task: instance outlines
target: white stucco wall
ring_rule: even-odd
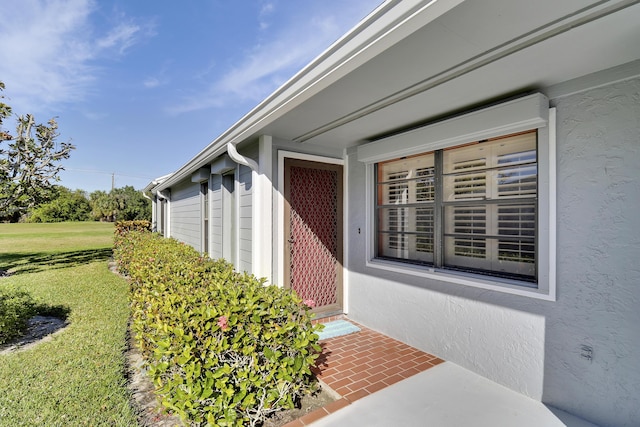
[[[365,167],[352,153],[348,160],[349,238],[349,316],[357,321],[478,373],[505,386],[603,426],[638,426],[640,421],[640,225],[640,78],[607,86],[552,101],[557,108],[557,176],[558,242],[557,301],[551,302],[423,279],[417,277],[367,268],[365,264],[365,235],[357,232],[365,229]],[[581,357],[581,345],[593,347],[593,360]]]
[[[200,188],[200,184],[188,181],[184,181],[171,188],[171,202],[170,207],[171,211],[170,218],[171,223],[170,228],[172,237],[194,247],[196,250],[201,251],[202,242],[201,235],[202,226],[201,221]]]
[[[624,426],[640,426],[640,78],[592,90],[554,101],[558,108],[558,303],[551,306],[544,313],[547,317],[547,341],[543,400],[574,413],[581,414],[601,425]],[[591,363],[580,358],[580,344],[593,346],[593,359]]]

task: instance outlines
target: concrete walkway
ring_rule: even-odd
[[[492,427],[514,426],[521,427],[598,427],[592,424],[555,409],[551,409],[541,403],[506,388],[450,362],[444,362],[425,371],[414,375],[362,398],[343,408],[307,425],[315,427],[365,427],[417,426],[455,427],[459,426]]]

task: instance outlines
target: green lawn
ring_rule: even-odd
[[[108,271],[107,262],[112,247],[113,224],[88,222],[53,224],[0,224],[0,269],[12,272],[12,276],[0,278],[0,287],[11,287],[27,291],[40,302],[52,305],[64,305],[70,309],[69,326],[50,341],[26,351],[0,356],[0,426],[79,426],[86,425],[133,426],[137,425],[134,411],[130,407],[124,374],[124,360],[125,340],[128,317],[128,287],[126,281]]]

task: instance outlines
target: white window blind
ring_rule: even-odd
[[[423,262],[433,262],[433,206],[435,194],[433,153],[387,162],[378,167],[378,250],[381,256]]]
[[[384,162],[377,163],[377,206],[377,257],[466,271],[484,272],[491,275],[511,277],[532,281],[536,280],[537,131],[524,133]]]

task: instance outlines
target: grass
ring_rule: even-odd
[[[70,222],[68,223],[40,224],[0,224],[0,270],[10,270],[13,274],[30,273],[58,268],[65,268],[99,260],[106,260],[110,257],[113,238],[113,224],[96,222]]]
[[[37,300],[45,304],[66,306],[70,311],[68,318],[69,326],[47,342],[25,351],[0,356],[0,426],[40,425],[44,426],[83,425],[136,426],[136,416],[129,403],[129,394],[126,387],[124,353],[128,315],[128,287],[126,281],[108,271],[106,260],[111,252],[113,224],[91,223],[65,223],[61,224],[0,224],[0,270],[8,270],[14,274],[0,279],[0,287],[9,287],[27,291]]]

